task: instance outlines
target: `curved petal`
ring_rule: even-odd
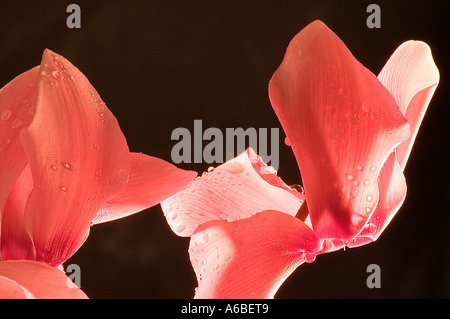
[[[379,74],[378,78],[394,97],[410,125],[411,131],[410,137],[398,147],[385,164],[379,177],[380,199],[378,206],[365,227],[355,240],[347,246],[356,247],[376,240],[381,234],[393,218],[402,204],[406,196],[406,183],[403,173],[405,167],[420,126],[431,99],[439,82],[439,72],[433,60],[429,46],[422,41],[407,41],[398,47]]]
[[[162,202],[161,206],[170,227],[178,236],[190,236],[200,224],[213,220],[225,220],[232,221],[249,217],[259,212],[270,209],[280,211],[295,216],[303,201],[303,195],[295,190],[290,188],[280,179],[275,175],[276,171],[262,162],[258,155],[249,149],[236,157],[195,179],[188,188]]]
[[[439,82],[439,72],[434,62],[430,48],[426,43],[419,41],[407,41],[398,47],[387,62],[378,77],[381,82],[391,93],[396,100],[409,124],[411,129],[410,137],[397,148],[397,156],[401,167],[404,169],[410,154],[413,144],[430,101],[434,93]]]
[[[0,275],[0,299],[35,299],[35,296],[25,288],[16,282],[8,278],[4,277]]]
[[[315,21],[302,30],[290,43],[283,61],[271,79],[269,86],[269,96],[273,107],[285,131],[288,140],[292,147],[300,169],[313,228],[319,238],[351,240],[361,231],[374,210],[378,201],[379,193],[377,179],[382,166],[394,149],[409,136],[409,127],[392,96],[374,75],[357,61],[339,38],[320,21]]]
[[[182,190],[197,176],[196,172],[183,170],[161,159],[143,154],[139,153],[131,153],[131,171],[129,180],[124,190],[111,200],[105,203],[97,214],[92,223],[96,224],[118,219],[138,212],[153,206]]]
[[[0,90],[0,155],[2,160],[0,162],[0,176],[13,167],[25,158],[25,154],[20,143],[19,132],[31,123],[35,110],[35,103],[37,96],[37,81],[40,67],[36,67],[23,73],[15,78]],[[3,178],[0,178],[0,183],[3,183]],[[1,187],[2,193],[4,193],[4,188]]]
[[[9,260],[13,259],[18,260],[23,259],[34,260],[35,256],[35,251],[29,234],[25,226],[25,209],[28,198],[33,188],[33,183],[31,171],[28,164],[12,188],[8,197],[2,213],[1,244],[1,252],[2,260]]]
[[[68,258],[77,250],[87,237],[90,223],[101,206],[124,188],[128,179],[130,167],[128,146],[116,120],[85,76],[67,60],[49,50],[45,50],[39,71],[37,104],[35,116],[29,127],[21,131],[21,142],[29,161],[34,183],[34,187],[30,195],[25,212],[26,226],[32,237],[36,250],[36,260],[58,265]]]
[[[56,268],[40,262],[24,260],[12,260],[0,262],[0,277],[8,278],[12,281],[16,282],[19,286],[25,289],[24,293],[26,297],[30,296],[27,292],[36,298],[43,299],[85,299],[87,298],[86,294],[71,281],[63,272]]]
[[[0,90],[0,188],[0,217],[4,209],[4,206],[10,191],[26,164],[26,159],[25,154],[20,143],[20,130],[30,124],[34,114],[34,107],[37,95],[37,80],[39,72],[39,67],[36,67],[23,73],[15,78]],[[2,223],[0,218],[0,228]]]
[[[379,179],[380,198],[377,207],[362,231],[354,240],[347,244],[348,247],[357,247],[377,240],[378,238],[393,218],[403,203],[406,196],[407,187],[405,177],[396,157],[396,152],[393,152],[384,165],[380,174]]]
[[[321,246],[313,231],[300,220],[285,213],[274,211],[264,211],[246,219],[232,222],[220,221],[212,221],[201,226],[192,236],[189,249],[190,258],[198,280],[195,298],[273,298],[278,289],[287,277],[300,265],[305,261],[312,262],[315,257],[315,253]]]

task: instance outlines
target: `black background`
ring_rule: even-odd
[[[156,1],[141,1],[16,1],[0,5],[0,86],[4,85],[17,75],[39,64],[43,50],[48,48],[66,57],[86,75],[118,120],[127,139],[131,151],[141,152],[171,161],[171,132],[178,127],[193,129],[193,119],[202,119],[204,127],[280,128],[280,157],[279,174],[288,184],[299,183],[300,175],[292,151],[283,143],[284,134],[270,105],[267,93],[268,81],[280,63],[291,38],[310,22],[319,19],[326,23],[346,44],[360,62],[377,74],[396,47],[406,40],[414,39],[426,41],[430,46],[442,78],[423,123],[405,173],[408,185],[408,195],[402,208],[378,241],[366,246],[319,256],[314,263],[301,265],[281,287],[275,298],[450,298],[449,171],[448,133],[449,95],[447,76],[449,51],[448,14],[444,7],[445,1],[371,1],[381,6],[381,29],[369,29],[366,25],[368,1]],[[81,267],[81,286],[90,298],[192,298],[196,281],[187,253],[189,239],[176,237],[167,225],[159,205],[145,211],[118,221],[94,226],[87,241],[66,264],[75,263]],[[369,289],[366,285],[366,267],[373,262],[381,267],[381,289]],[[81,6],[81,29],[68,29],[66,8],[72,2]],[[210,164],[179,164],[181,168],[204,172]]]

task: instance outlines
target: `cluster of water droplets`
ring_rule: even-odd
[[[210,287],[215,287],[214,280],[218,278],[217,274],[226,268],[228,264],[232,261],[235,247],[231,240],[224,234],[220,231],[216,231],[202,230],[202,231],[192,236],[191,243],[189,249],[189,253],[191,257],[191,261],[199,283],[205,280],[210,281]]]
[[[51,171],[55,172],[71,172],[75,171],[76,167],[76,165],[66,161],[55,160],[51,157],[47,157]],[[63,192],[68,192],[69,188],[67,184],[63,184],[59,186],[58,185],[59,190]]]

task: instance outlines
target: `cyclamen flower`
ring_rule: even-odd
[[[272,298],[286,278],[303,262],[312,262],[317,255],[342,248],[362,245],[376,240],[396,214],[406,196],[406,184],[403,172],[422,119],[439,80],[439,74],[427,45],[419,41],[408,41],[399,46],[377,77],[357,61],[339,38],[320,21],[315,21],[298,33],[289,44],[284,59],[269,83],[269,98],[286,134],[286,141],[292,148],[302,176],[304,194],[289,187],[251,149],[198,178],[187,189],[160,203],[169,224],[178,236],[191,236],[189,254],[198,282],[195,298]]]
[[[65,58],[47,49],[43,55],[41,65],[18,76],[0,90],[0,264],[8,260],[29,260],[46,263],[55,267],[59,266],[76,252],[87,238],[92,225],[121,218],[152,206],[181,190],[196,176],[196,172],[182,170],[163,160],[139,153],[131,153],[116,119],[84,75]],[[0,277],[4,268],[0,265]]]

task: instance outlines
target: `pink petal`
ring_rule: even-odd
[[[300,265],[305,261],[312,262],[315,257],[315,253],[321,246],[313,231],[300,220],[285,213],[274,211],[264,211],[249,218],[229,223],[225,221],[212,221],[201,226],[192,236],[189,251],[191,262],[196,273],[198,283],[195,298],[273,298],[278,289],[287,277]]]
[[[130,153],[131,165],[131,172],[129,180],[124,190],[111,200],[105,203],[92,222],[94,224],[101,223],[125,217],[155,205],[182,190],[196,177],[197,173],[193,171],[185,171],[161,159],[138,153]]]
[[[72,255],[77,250],[87,237],[90,223],[102,205],[124,189],[128,179],[130,167],[128,147],[116,119],[106,107],[95,90],[84,75],[66,59],[46,49],[43,55],[38,83],[39,90],[35,116],[30,126],[21,132],[21,142],[29,161],[34,183],[34,187],[28,201],[25,214],[27,228],[30,232],[36,249],[36,260],[43,261],[56,265],[61,263]]]
[[[396,100],[401,110],[408,121],[411,129],[411,136],[397,148],[397,156],[401,167],[404,169],[423,118],[439,81],[439,72],[433,60],[430,48],[426,43],[418,41],[407,41],[398,47],[386,64],[380,73],[378,77],[381,82],[391,93]]]
[[[301,172],[313,228],[319,238],[351,240],[361,231],[374,210],[379,198],[377,179],[382,166],[394,149],[409,136],[409,127],[392,96],[374,75],[360,64],[337,36],[320,21],[315,21],[296,35],[289,45],[284,60],[271,79],[269,86],[269,94],[272,105],[280,121],[291,144]]]
[[[380,196],[378,204],[373,214],[360,234],[355,239],[348,243],[348,247],[357,247],[377,240],[378,238],[393,218],[401,206],[406,196],[406,192],[407,188],[405,178],[402,169],[399,164],[396,157],[396,153],[394,151],[384,165],[379,177],[379,182]]]
[[[9,260],[14,259],[18,260],[23,259],[34,259],[35,255],[34,247],[29,234],[26,228],[25,221],[25,211],[28,198],[33,188],[33,183],[31,171],[28,164],[12,188],[8,197],[2,213],[1,252],[2,260]]]
[[[397,148],[396,152],[391,155],[385,164],[379,177],[380,199],[377,208],[364,229],[354,241],[348,245],[353,248],[376,240],[381,234],[393,218],[406,197],[406,183],[403,173],[420,125],[439,80],[439,72],[434,63],[430,48],[425,43],[418,41],[408,41],[399,46],[388,61],[378,77],[393,95],[411,126],[411,136]]]
[[[162,202],[161,206],[170,227],[178,236],[190,236],[200,224],[213,220],[226,220],[231,221],[247,218],[261,211],[270,209],[280,211],[295,216],[303,201],[303,194],[291,189],[275,175],[275,170],[263,163],[261,159],[250,149],[237,157],[196,178],[188,188]]]
[[[24,287],[24,296],[18,296],[18,298],[25,297],[29,297],[33,296],[42,299],[87,299],[86,294],[71,281],[63,272],[56,268],[40,262],[24,260],[12,260],[0,262],[0,278],[6,278],[10,279],[9,286],[13,288],[10,281],[18,283],[18,286],[11,293],[17,292],[18,287]],[[0,294],[8,291],[0,289]],[[7,280],[0,281],[0,285]]]
[[[8,278],[1,276],[0,277],[0,299],[35,299],[35,296],[25,288],[14,281]]]
[[[18,76],[0,90],[0,188],[0,212],[2,212],[9,193],[11,189],[27,163],[25,154],[20,143],[20,134],[21,129],[28,126],[33,118],[34,110],[34,106],[37,96],[37,80],[40,68],[36,67]]]
[[[15,78],[0,90],[0,155],[2,160],[0,162],[0,176],[24,159],[25,155],[21,146],[19,136],[20,131],[31,123],[35,110],[35,103],[37,96],[37,81],[40,68],[36,67],[20,75]],[[0,183],[4,180],[1,178]],[[3,193],[4,188],[1,188]]]

